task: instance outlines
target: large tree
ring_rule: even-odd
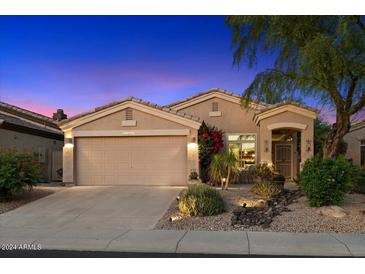
[[[343,138],[350,128],[350,118],[365,106],[365,18],[361,16],[226,16],[226,22],[233,30],[234,61],[238,64],[242,62],[251,67],[256,64],[259,54],[271,54],[275,59],[272,68],[259,73],[243,94],[243,102],[247,107],[249,100],[275,96],[292,98],[299,93],[305,96],[310,96],[319,102],[334,107],[336,114],[336,122],[332,125],[323,147],[323,156],[328,157],[336,157],[340,152]]]

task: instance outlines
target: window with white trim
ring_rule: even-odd
[[[229,134],[227,139],[229,148],[234,152],[239,160],[239,165],[241,169],[245,169],[252,165],[256,165],[256,135],[252,134]]]
[[[363,139],[362,141],[361,139],[360,148],[360,162],[361,166],[365,166],[365,139]]]

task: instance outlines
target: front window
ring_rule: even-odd
[[[365,166],[365,139],[363,139],[362,141],[361,139],[360,150],[360,160],[361,166]]]
[[[228,142],[229,148],[233,150],[240,162],[240,167],[241,169],[245,169],[252,165],[256,165],[256,135],[242,134],[230,134],[232,135],[228,135]]]

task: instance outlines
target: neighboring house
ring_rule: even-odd
[[[62,169],[62,150],[64,137],[62,132],[57,125],[58,121],[66,117],[61,110],[54,114],[54,119],[46,116],[23,109],[0,101],[0,151],[11,149],[31,154],[38,160],[41,165],[42,171],[42,178],[45,180],[61,180],[62,178],[57,170]]]
[[[355,165],[364,166],[365,166],[365,120],[362,121],[354,124],[353,124],[349,132],[344,138],[348,145],[346,156],[347,158],[352,160],[352,161]]]
[[[198,158],[197,131],[203,121],[225,131],[225,143],[235,151],[240,161],[240,167],[244,169],[251,165],[264,162],[274,165],[275,169],[289,178],[296,178],[301,163],[313,155],[313,122],[317,115],[316,110],[298,104],[285,102],[277,105],[269,105],[254,101],[247,110],[242,108],[239,95],[219,89],[213,89],[181,101],[162,107],[132,97],[103,106],[63,121],[59,125],[65,134],[64,160],[64,182],[80,185],[121,185],[125,184],[152,185],[185,185],[190,172],[194,170],[198,171]]]

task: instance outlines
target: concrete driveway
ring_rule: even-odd
[[[181,190],[181,188],[173,187],[116,186],[98,187],[83,187],[68,188],[46,197],[23,206],[19,208],[0,215],[0,230],[3,231],[16,228],[22,228],[24,232],[27,229],[56,231],[60,229],[70,229],[74,230],[93,229],[99,230],[118,229],[151,229],[163,215],[172,201]]]

